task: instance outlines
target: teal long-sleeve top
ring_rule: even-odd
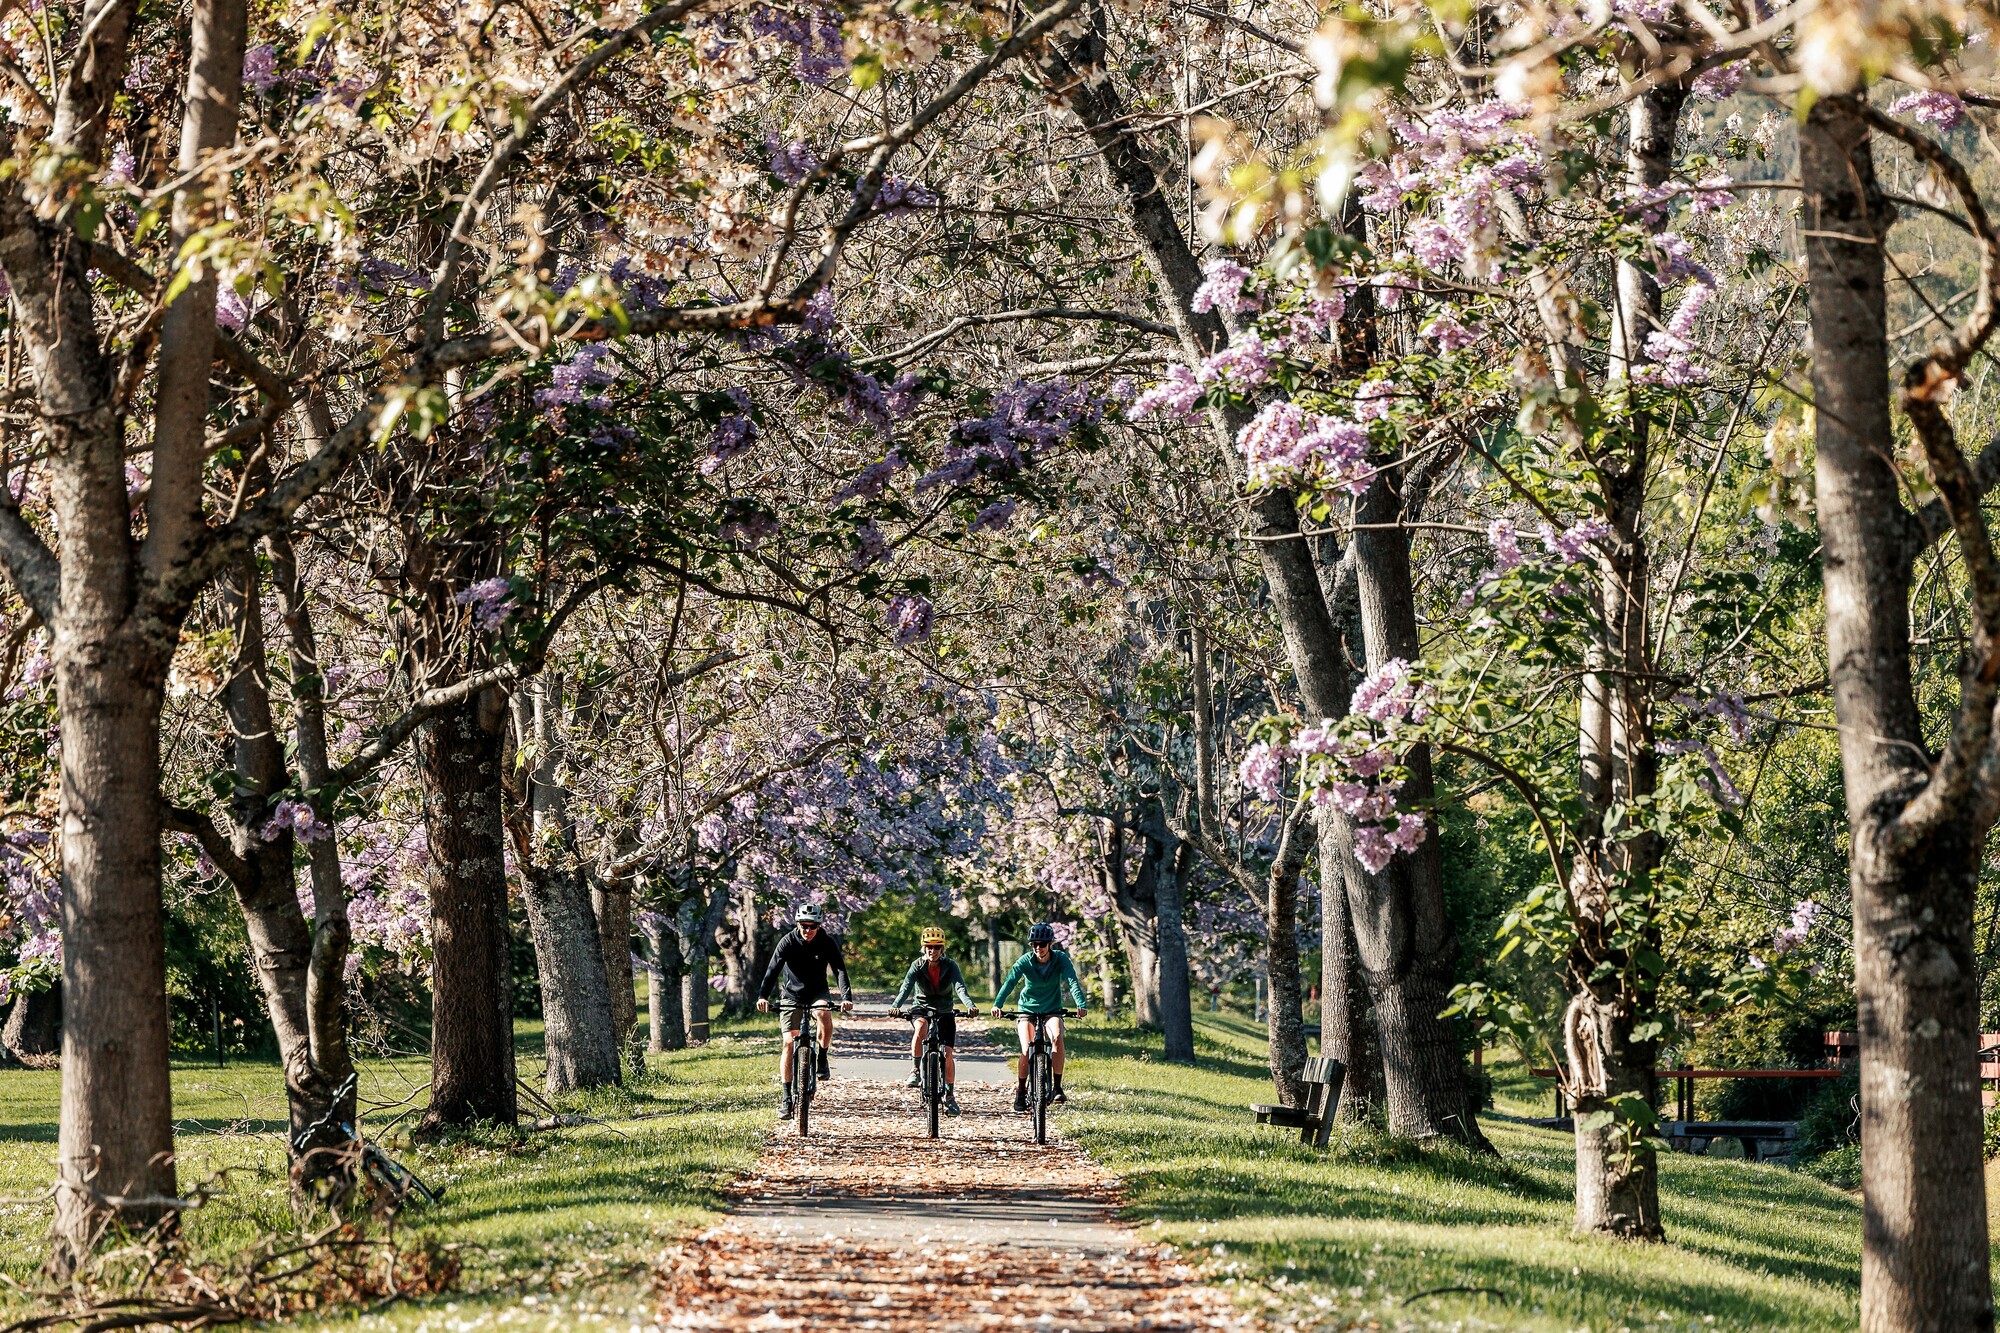
[[[1052,1013],[1064,1008],[1063,992],[1066,987],[1073,1002],[1070,1007],[1081,1010],[1087,1008],[1087,998],[1069,955],[1060,949],[1053,949],[1047,963],[1037,963],[1032,952],[1023,954],[1013,965],[995,996],[993,1007],[997,1010],[1006,1007],[1006,998],[1019,986],[1022,992],[1019,1011],[1031,1013]]]

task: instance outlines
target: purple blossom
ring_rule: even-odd
[[[1913,114],[1915,119],[1943,130],[1950,130],[1959,126],[1965,119],[1965,106],[1961,100],[1950,94],[1934,90],[1917,90],[1905,94],[1889,105],[1888,110],[1891,114]]]
[[[1663,286],[1683,278],[1689,278],[1706,287],[1714,287],[1715,281],[1713,273],[1693,258],[1691,245],[1687,238],[1676,232],[1665,232],[1652,237],[1652,246],[1655,253],[1656,277]]]
[[[1453,311],[1443,310],[1421,329],[1424,336],[1436,342],[1441,353],[1451,353],[1471,345],[1487,332],[1485,325],[1476,323],[1468,326],[1460,321]]]
[[[1161,410],[1183,418],[1192,418],[1198,411],[1203,387],[1189,368],[1179,363],[1169,367],[1164,378],[1137,396],[1124,411],[1127,421],[1138,421]]]
[[[1495,520],[1489,527],[1487,536],[1495,556],[1496,568],[1502,571],[1511,570],[1521,565],[1524,558],[1519,546],[1517,529],[1512,520],[1503,517]]]
[[[821,163],[816,153],[802,140],[783,141],[774,133],[767,136],[766,140],[771,174],[788,185],[800,183],[819,169]]]
[[[1201,313],[1219,308],[1227,312],[1240,314],[1259,310],[1262,301],[1249,287],[1254,275],[1252,270],[1226,257],[1209,260],[1204,267],[1204,279],[1191,299],[1192,308]]]
[[[588,392],[614,383],[624,371],[612,356],[610,347],[601,343],[591,343],[583,346],[568,360],[554,367],[549,387],[535,391],[534,400],[537,407],[548,409],[571,405],[583,405],[602,410],[611,406],[608,396]]]
[[[753,419],[744,414],[733,414],[722,419],[716,427],[711,440],[707,456],[700,465],[701,474],[709,475],[719,470],[729,461],[753,448],[756,441],[757,428]]]
[[[1727,173],[1719,173],[1702,178],[1695,182],[1690,198],[1693,209],[1698,214],[1721,212],[1736,205],[1739,199],[1733,189],[1735,182]]]
[[[1280,798],[1284,763],[1284,755],[1281,749],[1266,742],[1256,742],[1247,750],[1239,766],[1238,776],[1243,786],[1264,800],[1275,802]]]
[[[1273,368],[1271,350],[1255,331],[1244,333],[1230,346],[1208,358],[1196,371],[1196,379],[1205,386],[1218,384],[1240,390],[1254,389],[1269,381]]]
[[[1456,234],[1436,219],[1424,218],[1411,225],[1406,237],[1412,253],[1424,267],[1433,271],[1441,271],[1451,264],[1463,259],[1465,251],[1464,243]]]
[[[250,308],[242,296],[232,287],[224,287],[218,292],[216,304],[215,318],[217,326],[233,332],[242,332],[250,317]]]
[[[1718,804],[1730,809],[1739,809],[1744,803],[1744,799],[1713,749],[1704,741],[1692,739],[1670,739],[1658,741],[1657,748],[1660,753],[1668,755],[1698,754],[1704,759],[1708,771],[1698,779],[1701,786]]]
[[[1039,454],[1102,417],[1105,401],[1084,386],[1059,376],[1045,381],[1017,380],[993,396],[987,416],[959,421],[940,466],[917,481],[917,490],[961,485],[979,475],[1006,477],[1035,462]]]
[[[849,565],[858,572],[874,564],[888,562],[894,557],[890,542],[872,519],[855,528],[856,553],[850,558]]]
[[[1287,325],[1290,338],[1303,342],[1323,339],[1345,314],[1348,294],[1344,288],[1336,288],[1330,295],[1315,297],[1308,301],[1304,309],[1289,315]]]
[[[1587,558],[1592,544],[1603,540],[1611,535],[1611,526],[1603,518],[1594,517],[1577,522],[1559,534],[1547,522],[1540,525],[1539,534],[1548,552],[1566,564],[1575,564]]]
[[[105,177],[106,183],[124,184],[133,181],[136,170],[136,157],[128,144],[120,142],[113,150]]]
[[[468,608],[478,629],[489,633],[498,631],[518,608],[511,596],[511,582],[505,576],[497,576],[473,584],[454,595],[454,603]]]
[[[1693,81],[1691,89],[1695,96],[1712,101],[1721,101],[1737,93],[1750,71],[1750,63],[1746,60],[1737,60],[1712,67],[1704,71]]]
[[[816,87],[824,87],[845,67],[840,14],[823,4],[812,4],[800,10],[790,6],[759,4],[745,16],[745,27],[752,37],[762,41],[779,43],[792,47],[796,56],[794,72],[801,81]]]
[[[1365,384],[1355,393],[1353,411],[1357,420],[1365,422],[1386,419],[1390,414],[1393,404],[1391,400],[1400,392],[1394,382],[1378,378]]]
[[[740,547],[753,547],[778,535],[780,526],[776,516],[751,501],[733,499],[724,504],[722,520],[718,528],[719,535],[724,541]]]
[[[895,474],[908,465],[898,452],[892,451],[883,458],[862,469],[849,484],[836,494],[835,503],[856,498],[872,500],[880,497]]]
[[[277,68],[276,50],[272,44],[264,43],[251,48],[245,53],[242,70],[242,83],[259,96],[265,96],[282,80]]]
[[[1350,704],[1351,713],[1392,727],[1405,722],[1415,723],[1423,721],[1429,712],[1429,687],[1413,676],[1411,663],[1399,658],[1387,661],[1370,673],[1357,688]]]
[[[975,533],[985,530],[1001,531],[1010,524],[1017,509],[1017,500],[1003,499],[987,506],[979,511],[968,525],[967,533]]]
[[[1364,461],[1369,441],[1365,428],[1353,422],[1307,413],[1292,402],[1269,403],[1237,436],[1246,466],[1246,479],[1253,488],[1311,483],[1344,487],[1355,495],[1365,490],[1370,475]]]
[[[1811,898],[1795,903],[1789,925],[1778,930],[1773,936],[1772,953],[1779,955],[1788,953],[1804,943],[1812,928],[1823,912],[1823,907]]]
[[[1649,362],[1635,369],[1633,378],[1640,382],[1670,387],[1686,387],[1706,382],[1709,371],[1694,359],[1696,348],[1693,342],[1694,327],[1711,293],[1710,287],[1695,285],[1688,288],[1665,329],[1649,333],[1645,346]]]
[[[889,603],[886,614],[887,624],[894,642],[899,645],[908,645],[922,640],[930,635],[934,618],[934,609],[927,599],[912,594],[893,598]]]
[[[307,802],[291,799],[286,799],[279,802],[272,815],[259,832],[259,837],[266,842],[275,841],[288,829],[293,831],[300,841],[309,843],[332,837],[332,827],[320,820]]]
[[[923,208],[935,207],[940,201],[938,196],[926,186],[891,174],[884,178],[877,192],[874,202],[875,211],[887,215],[907,214]]]

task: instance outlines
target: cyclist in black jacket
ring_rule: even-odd
[[[853,1012],[851,988],[840,942],[822,929],[822,910],[810,903],[797,911],[794,928],[779,941],[759,989],[758,1011],[769,1012],[771,994],[782,984],[779,1012],[784,1041],[780,1064],[781,1120],[793,1114],[791,1079],[794,1043],[807,1007],[830,996],[828,972],[839,978],[843,1012]],[[818,1078],[830,1079],[828,1057],[833,1029],[832,1011],[819,1010]]]

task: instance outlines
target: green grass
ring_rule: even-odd
[[[717,1215],[723,1185],[755,1159],[767,1132],[773,1040],[768,1023],[715,1025],[716,1039],[700,1049],[652,1057],[648,1080],[634,1088],[565,1102],[561,1109],[596,1115],[607,1123],[529,1133],[472,1132],[432,1144],[411,1144],[393,1127],[385,1139],[397,1157],[446,1194],[442,1205],[405,1216],[404,1232],[457,1246],[465,1271],[458,1293],[339,1321],[340,1327],[416,1328],[448,1312],[457,1328],[496,1322],[565,1328],[602,1319],[626,1328],[645,1303],[644,1266],[672,1236]],[[225,1192],[187,1217],[188,1246],[197,1259],[222,1259],[271,1232],[296,1228],[284,1174],[284,1099],[274,1063],[232,1063],[226,1070],[189,1062],[173,1072],[181,1185],[225,1176]],[[32,1285],[43,1257],[50,1210],[42,1201],[53,1173],[59,1081],[55,1071],[0,1071],[0,1198],[0,1275]],[[426,1066],[420,1059],[366,1062],[361,1089],[367,1102],[407,1102],[363,1121],[378,1138],[396,1112],[421,1111]],[[523,1080],[540,1088],[539,1025],[521,1024],[516,1032]],[[524,1094],[524,1118],[544,1113]]]
[[[1153,1234],[1205,1257],[1222,1278],[1323,1323],[1379,1317],[1385,1323],[1530,1330],[1697,1329],[1847,1330],[1857,1322],[1860,1208],[1858,1198],[1783,1167],[1664,1154],[1661,1179],[1667,1243],[1643,1244],[1576,1236],[1571,1230],[1573,1153],[1570,1136],[1492,1117],[1484,1123],[1500,1157],[1396,1143],[1366,1126],[1347,1129],[1324,1156],[1300,1145],[1295,1136],[1256,1125],[1244,1106],[1271,1097],[1261,1031],[1238,1014],[1197,1014],[1199,1064],[1194,1069],[1164,1065],[1128,1032],[1092,1023],[1072,1030],[1071,1103],[1063,1128],[1126,1182],[1125,1214]],[[1504,1064],[1494,1071],[1502,1105],[1546,1116],[1547,1093]],[[1448,1293],[1411,1299],[1444,1287],[1490,1288],[1491,1293]]]

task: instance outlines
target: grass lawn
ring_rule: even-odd
[[[1307,1327],[1396,1326],[1538,1330],[1697,1329],[1849,1330],[1857,1324],[1860,1200],[1786,1168],[1663,1153],[1662,1186],[1667,1244],[1647,1245],[1573,1236],[1571,1137],[1492,1117],[1483,1122],[1500,1158],[1479,1157],[1455,1148],[1414,1149],[1361,1127],[1347,1131],[1324,1156],[1300,1145],[1295,1135],[1257,1126],[1244,1106],[1271,1097],[1261,1030],[1239,1014],[1197,1014],[1198,1068],[1167,1067],[1128,1031],[1092,1023],[1072,1030],[1071,1103],[1062,1128],[1126,1181],[1126,1215],[1153,1234],[1205,1256],[1220,1273],[1310,1317]],[[1546,1116],[1548,1095],[1516,1069],[1501,1067],[1494,1074],[1502,1110]]]
[[[753,1026],[717,1023],[717,1038],[700,1049],[652,1057],[650,1078],[639,1087],[562,1106],[603,1117],[607,1123],[516,1135],[472,1134],[438,1144],[412,1145],[388,1128],[390,1150],[434,1187],[445,1186],[443,1205],[406,1216],[405,1229],[458,1246],[465,1277],[454,1295],[341,1320],[340,1327],[469,1329],[491,1324],[559,1328],[602,1322],[626,1328],[645,1301],[643,1265],[671,1235],[716,1215],[722,1185],[755,1159],[768,1130],[773,1040],[767,1019]],[[271,1231],[294,1227],[284,1175],[284,1102],[276,1064],[233,1062],[224,1070],[190,1061],[173,1072],[182,1189],[226,1171],[227,1191],[187,1217],[187,1233],[196,1257],[229,1256]],[[0,1071],[0,1277],[34,1284],[50,1216],[44,1197],[53,1173],[59,1088],[57,1071]],[[367,1103],[404,1103],[364,1119],[376,1138],[400,1110],[407,1126],[424,1103],[425,1061],[368,1061],[360,1087]],[[522,1079],[538,1090],[542,1079],[539,1025],[517,1025]],[[524,1118],[543,1113],[524,1094]]]

